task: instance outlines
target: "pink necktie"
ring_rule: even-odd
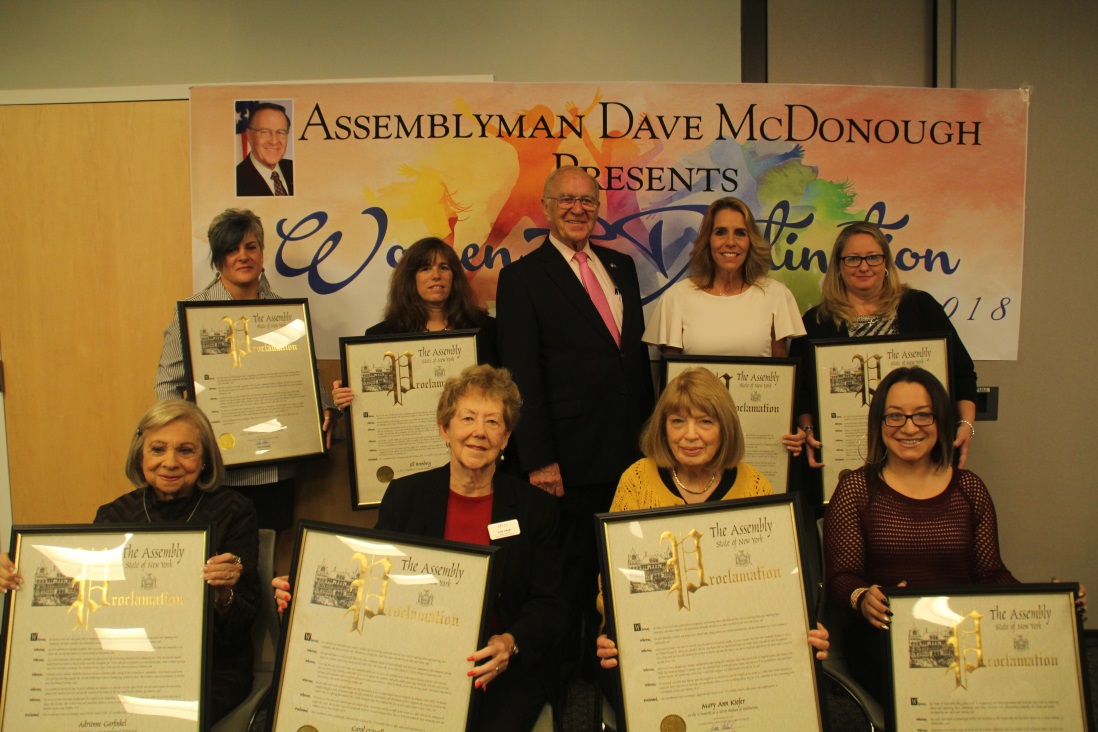
[[[619,348],[621,344],[620,334],[611,309],[604,292],[595,275],[587,263],[588,257],[587,252],[576,252],[573,257],[578,263],[581,277],[588,294]]]
[[[273,171],[271,175],[274,184],[275,196],[287,196],[288,194],[277,171]]]

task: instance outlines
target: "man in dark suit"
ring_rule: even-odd
[[[519,467],[534,485],[559,498],[563,573],[562,590],[572,609],[586,618],[584,655],[593,656],[597,617],[595,609],[597,562],[593,514],[608,511],[620,474],[640,456],[638,441],[642,424],[652,411],[654,399],[647,348],[642,341],[643,316],[635,264],[629,256],[588,243],[597,219],[599,196],[597,182],[579,167],[562,167],[547,178],[542,204],[551,232],[539,248],[500,271],[496,303],[500,360],[512,373],[523,397],[523,416],[513,435]],[[573,638],[580,629],[572,624]]]
[[[294,195],[293,160],[284,159],[290,128],[290,119],[281,105],[270,103],[261,103],[251,112],[247,133],[250,154],[236,166],[236,196],[290,196]]]

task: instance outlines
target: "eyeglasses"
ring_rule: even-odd
[[[885,414],[882,419],[883,423],[888,427],[897,428],[903,427],[909,419],[916,426],[924,427],[933,425],[936,419],[934,413],[920,412],[909,415],[897,412]]]
[[[288,130],[275,130],[263,128],[252,128],[248,127],[249,131],[253,132],[261,140],[268,140],[273,136],[277,137],[280,141],[286,140],[288,136]]]
[[[885,257],[883,254],[875,253],[866,256],[852,255],[839,257],[841,261],[847,268],[858,268],[864,260],[870,267],[877,267],[883,265],[885,261]]]
[[[599,200],[585,196],[575,197],[577,196],[564,195],[566,196],[546,196],[546,200],[555,200],[559,208],[563,210],[571,209],[578,202],[585,211],[593,211],[598,209],[600,204]]]

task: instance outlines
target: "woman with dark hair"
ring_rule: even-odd
[[[186,301],[217,301],[282,299],[272,291],[264,275],[264,233],[261,219],[249,209],[227,209],[215,217],[209,226],[210,266],[217,271],[214,279],[206,288],[190,297]],[[292,462],[258,467],[236,467],[227,470],[225,482],[252,500],[258,513],[260,527],[281,531],[292,526],[295,471]],[[180,324],[176,313],[165,331],[155,386],[158,400],[185,398],[193,389],[193,385],[186,385]],[[340,414],[322,392],[324,411],[322,427],[330,446],[333,422]]]
[[[498,365],[495,322],[484,309],[478,307],[472,290],[457,255],[451,246],[439,238],[429,237],[415,242],[404,253],[392,274],[383,320],[367,329],[365,335],[382,335],[469,329],[479,329],[476,340],[478,362]],[[347,407],[353,399],[353,390],[338,381],[333,383],[332,399],[339,408]]]
[[[557,507],[554,499],[525,481],[497,470],[498,459],[519,419],[521,399],[509,372],[486,365],[466,367],[458,377],[446,381],[436,412],[439,433],[452,454],[449,465],[396,479],[388,486],[380,507],[376,529],[498,547],[494,561],[497,568],[490,591],[492,610],[487,637],[479,650],[470,649],[468,660],[474,663],[468,673],[477,689],[481,689],[471,729],[481,732],[491,730],[511,732],[531,729],[547,701],[556,699],[557,681],[556,643],[565,606],[559,595],[560,569],[556,546]],[[288,577],[277,577],[272,582],[280,613],[291,600]],[[513,535],[490,539],[490,527],[506,522],[517,528]]]
[[[794,342],[790,355],[801,359],[798,434],[807,436],[809,465],[820,468],[813,451],[821,445],[813,436],[814,416],[810,411],[816,403],[815,356],[809,340],[891,335],[916,336],[931,333],[946,333],[951,341],[951,381],[956,402],[958,428],[954,443],[959,452],[959,468],[965,466],[974,428],[977,386],[974,364],[951,322],[939,303],[928,293],[908,287],[901,282],[888,240],[877,225],[867,222],[857,222],[844,227],[837,236],[821,286],[822,302],[804,314],[803,321],[808,337]]]
[[[905,584],[920,585],[989,584],[1017,582],[1001,560],[995,508],[984,482],[972,472],[954,467],[954,408],[942,384],[929,372],[920,368],[902,368],[892,371],[879,384],[869,409],[868,454],[866,465],[843,476],[825,512],[824,529],[826,584],[830,600],[860,615],[865,622],[852,623],[845,636],[846,655],[855,676],[868,690],[880,692],[881,631],[889,628],[888,600],[880,587]],[[1085,590],[1080,589],[1080,610],[1085,612]]]
[[[255,511],[250,501],[231,489],[220,488],[225,471],[212,427],[200,409],[189,401],[170,399],[155,403],[139,421],[126,459],[125,474],[136,489],[97,509],[95,524],[194,523],[212,524],[211,545],[215,553],[203,567],[203,578],[210,588],[209,617],[213,630],[209,691],[212,719],[220,719],[242,701],[251,691],[253,659],[251,626],[256,613],[258,540]],[[19,588],[23,580],[6,553],[0,555],[0,592]]]

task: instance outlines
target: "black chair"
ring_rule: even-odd
[[[272,685],[275,653],[279,643],[280,623],[270,583],[274,575],[275,531],[268,529],[259,529],[258,573],[260,584],[257,613],[252,627],[252,638],[255,652],[253,672],[254,678],[252,691],[248,697],[212,727],[212,732],[247,732],[252,726]]]
[[[819,592],[817,619],[828,629],[830,644],[827,660],[820,662],[825,675],[846,692],[860,708],[868,721],[870,732],[885,732],[885,713],[882,705],[854,679],[843,656],[843,638],[847,626],[851,619],[851,613],[844,607],[838,607],[828,599],[821,582],[818,588]],[[821,561],[823,558],[823,519],[818,519],[817,526],[820,542]]]

